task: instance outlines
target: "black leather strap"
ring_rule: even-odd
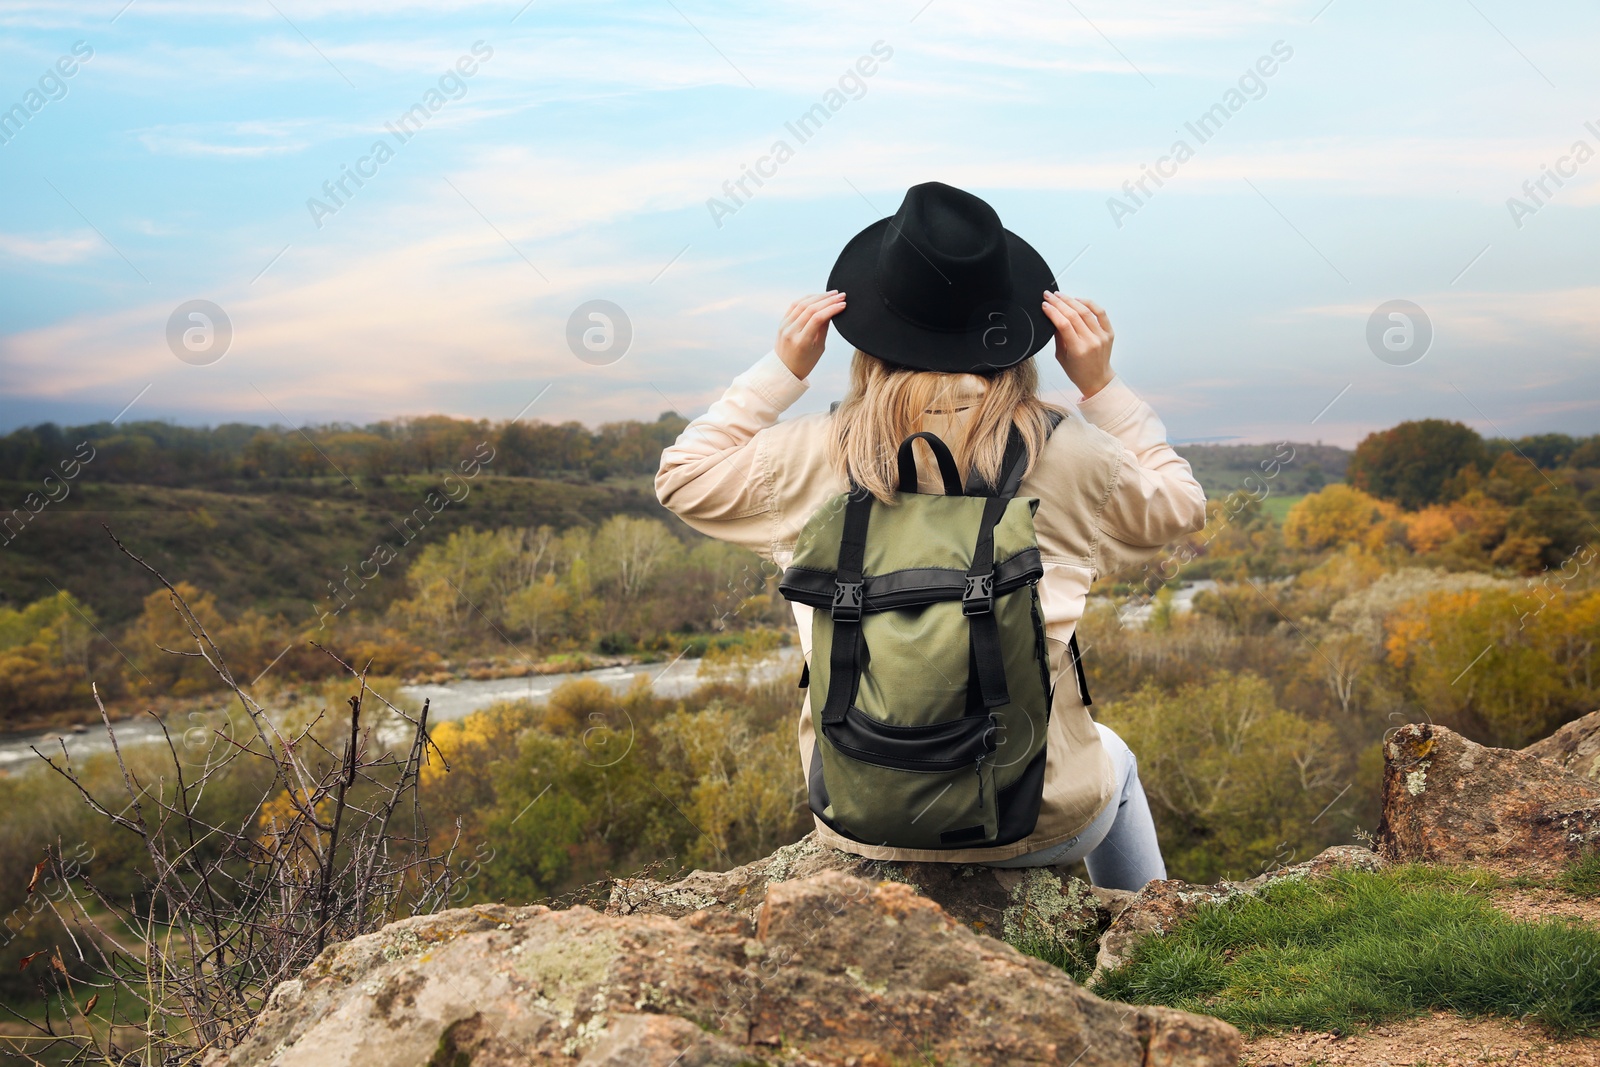
[[[863,577],[863,613],[921,607],[941,601],[961,600],[965,587],[965,571],[941,567],[907,569]],[[829,610],[836,592],[836,572],[790,566],[779,581],[779,591],[787,600]],[[994,570],[994,596],[1002,596],[1042,577],[1043,565],[1037,548],[1030,547],[1005,560],[997,561]]]
[[[947,496],[963,496],[962,486],[958,468],[948,446],[939,438],[929,431],[920,431],[909,436],[899,446],[898,455],[899,491],[905,493],[916,493],[918,483],[914,442],[920,439],[927,443],[936,460]]]
[[[1006,496],[992,496],[985,501],[972,566],[966,576],[967,589],[962,602],[963,615],[968,616],[972,656],[983,706],[990,709],[1010,703],[998,622],[993,610],[994,530],[1010,501]]]
[[[968,616],[973,667],[983,707],[990,709],[1010,703],[998,622],[994,614],[994,530],[1019,487],[1027,461],[1026,445],[1020,431],[1012,425],[1001,467],[1000,485],[997,492],[981,479],[969,480],[969,491],[975,487],[994,492],[986,499],[971,567],[967,573],[962,606],[964,615]]]
[[[851,492],[846,504],[833,603],[831,613],[834,625],[830,649],[828,691],[821,718],[823,725],[840,724],[855,697],[864,649],[861,624],[862,602],[862,579],[867,531],[873,502],[870,492],[857,488]]]
[[[1092,699],[1090,695],[1082,660],[1082,655],[1077,640],[1075,631],[1069,640],[1068,651],[1072,661],[1082,702],[1085,707],[1092,705]]]

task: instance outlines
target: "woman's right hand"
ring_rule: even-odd
[[[1093,302],[1046,291],[1042,305],[1045,314],[1056,328],[1056,358],[1068,376],[1086,399],[1098,393],[1114,376],[1109,364],[1114,335],[1106,312]]]
[[[829,321],[845,307],[845,293],[836,291],[806,296],[794,302],[787,311],[780,327],[774,347],[777,354],[795,377],[804,380],[816,366],[824,351]]]

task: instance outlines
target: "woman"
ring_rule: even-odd
[[[1038,587],[1053,677],[1069,677],[1075,665],[1067,651],[1094,577],[1151,558],[1163,544],[1204,526],[1205,498],[1188,465],[1166,442],[1164,425],[1109,368],[1113,334],[1106,313],[1094,303],[1059,294],[1047,265],[1031,247],[1004,228],[988,203],[939,182],[912,187],[896,215],[868,227],[847,245],[830,275],[830,291],[794,302],[785,316],[773,351],[746,372],[664,452],[655,485],[661,501],[693,527],[787,567],[802,527],[818,508],[855,484],[885,501],[894,500],[896,449],[911,433],[928,430],[948,444],[961,473],[995,485],[1014,426],[1027,449],[1019,496],[1038,498],[1034,524],[1044,571]],[[1009,844],[986,848],[904,849],[874,846],[836,833],[818,818],[818,838],[835,848],[878,859],[1039,866],[1084,860],[1095,885],[1134,890],[1166,873],[1133,753],[1114,732],[1092,721],[1077,685],[1054,685],[1042,801],[1033,832]],[[823,351],[830,322],[855,348],[847,396],[832,412],[777,420],[800,396]],[[1054,337],[1056,358],[1082,395],[1074,413],[1039,400],[1033,355]],[[797,723],[803,774],[809,776],[815,736],[809,696]],[[795,604],[803,653],[810,658],[811,607]],[[919,492],[940,491],[929,463],[919,466]]]

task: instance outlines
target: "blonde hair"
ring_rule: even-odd
[[[1012,425],[1020,429],[1026,449],[1026,470],[1031,470],[1051,429],[1050,412],[1064,412],[1037,397],[1038,375],[1032,358],[990,375],[940,373],[897,367],[858,349],[852,360],[848,392],[834,414],[834,460],[842,473],[881,500],[892,503],[898,484],[897,450],[904,438],[922,429],[927,415],[949,413],[965,405],[973,408],[956,440],[946,440],[964,480],[973,471],[990,484],[997,483]],[[917,442],[919,470],[933,459],[926,442]]]

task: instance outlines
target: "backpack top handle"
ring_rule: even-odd
[[[926,441],[936,460],[944,485],[946,496],[964,496],[958,468],[948,447],[939,437],[926,430],[909,435],[901,444],[898,451],[899,491],[903,493],[916,493],[918,485],[914,442],[919,439]]]

